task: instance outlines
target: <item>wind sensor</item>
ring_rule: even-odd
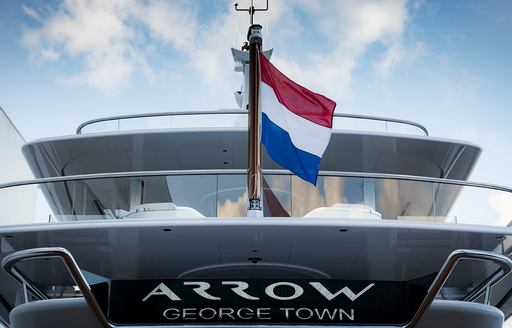
[[[251,26],[254,24],[254,20],[253,20],[255,12],[260,11],[267,11],[268,9],[268,0],[266,2],[266,7],[264,8],[255,8],[254,5],[254,0],[251,0],[251,6],[250,4],[249,8],[238,8],[238,3],[234,3],[235,10],[238,11],[245,11],[249,13],[250,17],[250,24]]]

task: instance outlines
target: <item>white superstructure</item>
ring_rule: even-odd
[[[21,151],[22,146],[26,143],[23,137],[14,125],[2,108],[0,106],[0,147],[2,155],[0,161],[0,183],[3,183],[11,181],[26,180],[33,178],[33,176]]]
[[[33,178],[32,173],[21,151],[22,146],[26,143],[24,139],[2,108],[0,106],[0,184],[12,181],[29,180]],[[0,225],[11,225],[29,223],[33,223],[36,208],[37,186],[30,188],[14,188],[10,193],[4,193],[0,199],[0,209],[5,214],[0,217]]]

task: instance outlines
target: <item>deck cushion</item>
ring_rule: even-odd
[[[101,328],[101,325],[89,308],[84,298],[69,298],[65,299],[56,299],[36,301],[19,305],[10,312],[10,328],[33,328],[37,327],[68,328]]]
[[[417,328],[451,328],[455,327],[466,328],[500,328],[503,326],[504,316],[500,310],[492,306],[476,303],[457,301],[435,300],[419,323]]]

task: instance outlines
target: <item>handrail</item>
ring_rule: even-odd
[[[148,171],[115,172],[109,173],[100,173],[52,177],[27,180],[23,180],[0,184],[0,189],[27,185],[60,182],[109,178],[142,177],[185,175],[215,175],[219,174],[230,175],[246,174],[248,170],[240,169],[217,169],[215,170],[170,170]],[[480,182],[471,182],[463,180],[457,180],[440,178],[406,175],[382,173],[349,172],[345,171],[319,171],[319,176],[357,178],[384,179],[390,179],[411,181],[437,183],[442,184],[489,189],[512,193],[512,188]],[[263,171],[264,174],[273,175],[293,175],[288,170],[268,169]]]
[[[77,127],[76,134],[78,135],[82,134],[82,129],[87,126],[92,124],[110,121],[139,118],[173,116],[203,115],[207,115],[214,114],[212,115],[235,114],[247,114],[247,111],[237,110],[218,110],[216,111],[183,111],[171,112],[151,113],[139,114],[123,115],[100,118],[87,121],[82,123]],[[421,124],[411,121],[398,119],[363,115],[340,113],[335,113],[333,117],[351,118],[395,123],[413,126],[418,128],[424,132],[425,136],[429,136],[428,130]]]
[[[414,126],[422,130],[425,134],[425,136],[429,136],[429,133],[426,127],[416,122],[412,121],[392,118],[382,117],[371,116],[354,114],[334,113],[334,117],[363,119],[379,121],[395,123]]]
[[[481,291],[479,291],[475,294],[479,294],[484,288],[486,292],[484,303],[488,305],[490,302],[490,294],[491,288],[508,275],[509,275],[512,270],[512,262],[507,256],[492,252],[477,250],[466,250],[462,249],[453,251],[448,257],[438,274],[429,288],[426,295],[412,319],[406,326],[406,328],[411,328],[416,327],[449,277],[460,260],[466,259],[471,260],[490,261],[499,265],[502,273],[498,275],[493,274],[491,280],[481,287]]]
[[[31,259],[44,258],[50,258],[54,257],[61,258],[65,265],[81,292],[88,305],[100,323],[105,328],[111,328],[112,326],[101,309],[94,296],[89,285],[85,279],[72,255],[67,249],[59,247],[48,247],[46,248],[36,248],[19,251],[8,255],[2,260],[1,264],[4,270],[20,283],[24,288],[26,297],[26,286],[31,292],[35,292],[37,297],[45,294],[20,272],[15,266],[19,262]],[[41,299],[48,299],[46,297]],[[25,297],[25,303],[27,300]]]
[[[3,259],[1,264],[5,271],[15,278],[24,288],[30,285],[30,289],[38,291],[43,294],[35,285],[14,267],[18,262],[31,259],[55,257],[61,258],[69,272],[72,276],[85,299],[88,305],[104,328],[110,328],[114,327],[108,320],[102,310],[95,298],[88,283],[85,279],[72,255],[67,249],[59,247],[48,247],[23,250],[8,255]],[[497,275],[493,273],[491,281],[481,287],[482,291],[485,289],[486,295],[484,304],[490,304],[490,296],[491,290],[496,284],[509,275],[512,270],[512,261],[506,256],[496,253],[478,250],[460,249],[452,252],[447,258],[441,269],[428,290],[422,302],[409,323],[404,326],[404,328],[415,328],[421,320],[426,312],[460,260],[466,259],[471,260],[490,261],[499,265],[501,270],[501,274]]]

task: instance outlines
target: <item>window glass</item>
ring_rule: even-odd
[[[173,203],[178,206],[185,206],[193,208],[205,216],[216,216],[216,202],[217,180],[217,176],[213,175],[187,175],[183,176],[167,176],[167,182],[169,191]]]
[[[309,183],[293,175],[292,180],[293,206],[293,216],[303,216],[315,209],[321,207],[326,207],[338,204],[362,204],[364,200],[364,193],[363,189],[364,183],[362,178],[326,177],[319,176],[316,187]]]
[[[292,202],[293,196],[291,193],[291,177],[287,175],[265,175],[263,183],[263,197],[264,215],[274,217],[289,217],[292,212]]]
[[[383,218],[390,219],[398,219],[416,221],[424,221],[433,215],[434,208],[433,203],[433,184],[429,182],[414,181],[390,179],[374,179],[376,210],[381,214]]]
[[[220,175],[218,178],[218,193],[217,195],[218,199],[217,203],[218,205],[217,212],[219,217],[233,217],[246,216],[246,201],[247,197],[246,186],[246,175]]]

